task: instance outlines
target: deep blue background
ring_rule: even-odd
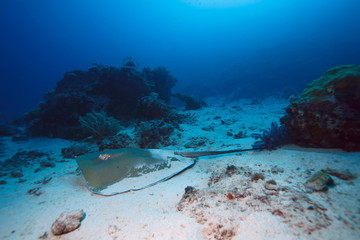
[[[121,66],[124,56],[132,56],[139,61],[141,67],[166,66],[179,81],[175,90],[200,96],[226,95],[235,98],[242,97],[297,94],[310,82],[331,67],[341,64],[360,63],[360,0],[261,0],[231,8],[204,7],[204,4],[190,4],[180,0],[0,0],[0,54],[0,116],[8,119],[21,114],[35,107],[42,98],[44,93],[52,89],[66,71],[77,69],[87,69],[94,62],[107,65]]]

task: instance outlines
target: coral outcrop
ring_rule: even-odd
[[[195,110],[203,108],[201,107],[206,107],[208,106],[206,102],[204,101],[191,96],[179,93],[175,93],[177,94],[173,94],[172,96],[177,98],[186,103],[185,108],[187,110]]]
[[[284,125],[278,126],[277,122],[272,122],[271,127],[269,130],[261,129],[262,133],[253,133],[252,135],[255,139],[259,139],[259,140],[255,142],[252,146],[253,149],[261,149],[274,150],[288,143],[289,143],[288,134]]]
[[[360,151],[360,67],[357,65],[347,65],[345,66],[338,66],[329,70],[321,77],[309,85],[302,93],[300,97],[293,100],[291,104],[286,110],[286,115],[280,121],[286,126],[291,142],[298,145],[306,147],[339,148],[349,151]]]
[[[106,116],[108,115],[104,112],[100,112],[92,111],[91,113],[87,113],[84,117],[80,116],[79,121],[81,125],[85,130],[89,131],[92,135],[94,137],[98,139],[104,139],[104,138],[116,136],[118,133],[122,128],[120,122],[116,119],[112,117]]]
[[[129,57],[124,60],[124,64],[121,68],[103,66],[96,64],[86,71],[71,71],[66,73],[54,90],[46,94],[44,103],[39,104],[38,108],[28,113],[24,117],[26,124],[26,131],[29,136],[37,136],[54,137],[77,140],[81,140],[90,136],[101,137],[113,136],[122,125],[130,125],[139,120],[142,121],[163,120],[167,122],[177,121],[177,116],[174,110],[167,105],[171,96],[171,89],[177,81],[165,67],[158,67],[154,69],[145,68],[141,71],[137,70],[138,63]]]
[[[172,143],[170,139],[170,135],[174,132],[175,125],[164,122],[166,121],[160,120],[152,120],[154,121],[141,122],[137,128],[138,145],[142,148],[158,148],[160,145],[165,146],[171,145]]]
[[[324,170],[320,170],[314,174],[306,181],[305,186],[308,190],[313,191],[326,191],[328,190],[328,186],[332,186],[335,185],[334,181],[328,173]]]

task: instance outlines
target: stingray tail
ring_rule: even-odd
[[[249,151],[262,150],[265,148],[250,148],[248,149],[239,149],[220,151],[207,151],[189,152],[175,152],[175,154],[185,157],[197,157],[208,156],[225,154],[241,152]]]

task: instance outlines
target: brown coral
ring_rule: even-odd
[[[286,110],[286,115],[280,120],[285,125],[291,142],[306,147],[339,148],[349,151],[355,151],[360,150],[360,67],[357,65],[348,65],[346,66],[339,66],[329,70],[321,77],[309,85],[303,92],[299,98],[294,101]]]

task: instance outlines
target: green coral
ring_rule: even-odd
[[[325,73],[319,78],[315,80],[310,84],[307,87],[302,93],[298,101],[301,102],[308,101],[306,102],[315,103],[322,102],[327,100],[331,100],[335,96],[337,92],[343,92],[344,89],[348,89],[350,91],[359,91],[360,89],[354,89],[351,87],[360,85],[360,67],[356,63],[351,65],[338,66],[329,70]]]

